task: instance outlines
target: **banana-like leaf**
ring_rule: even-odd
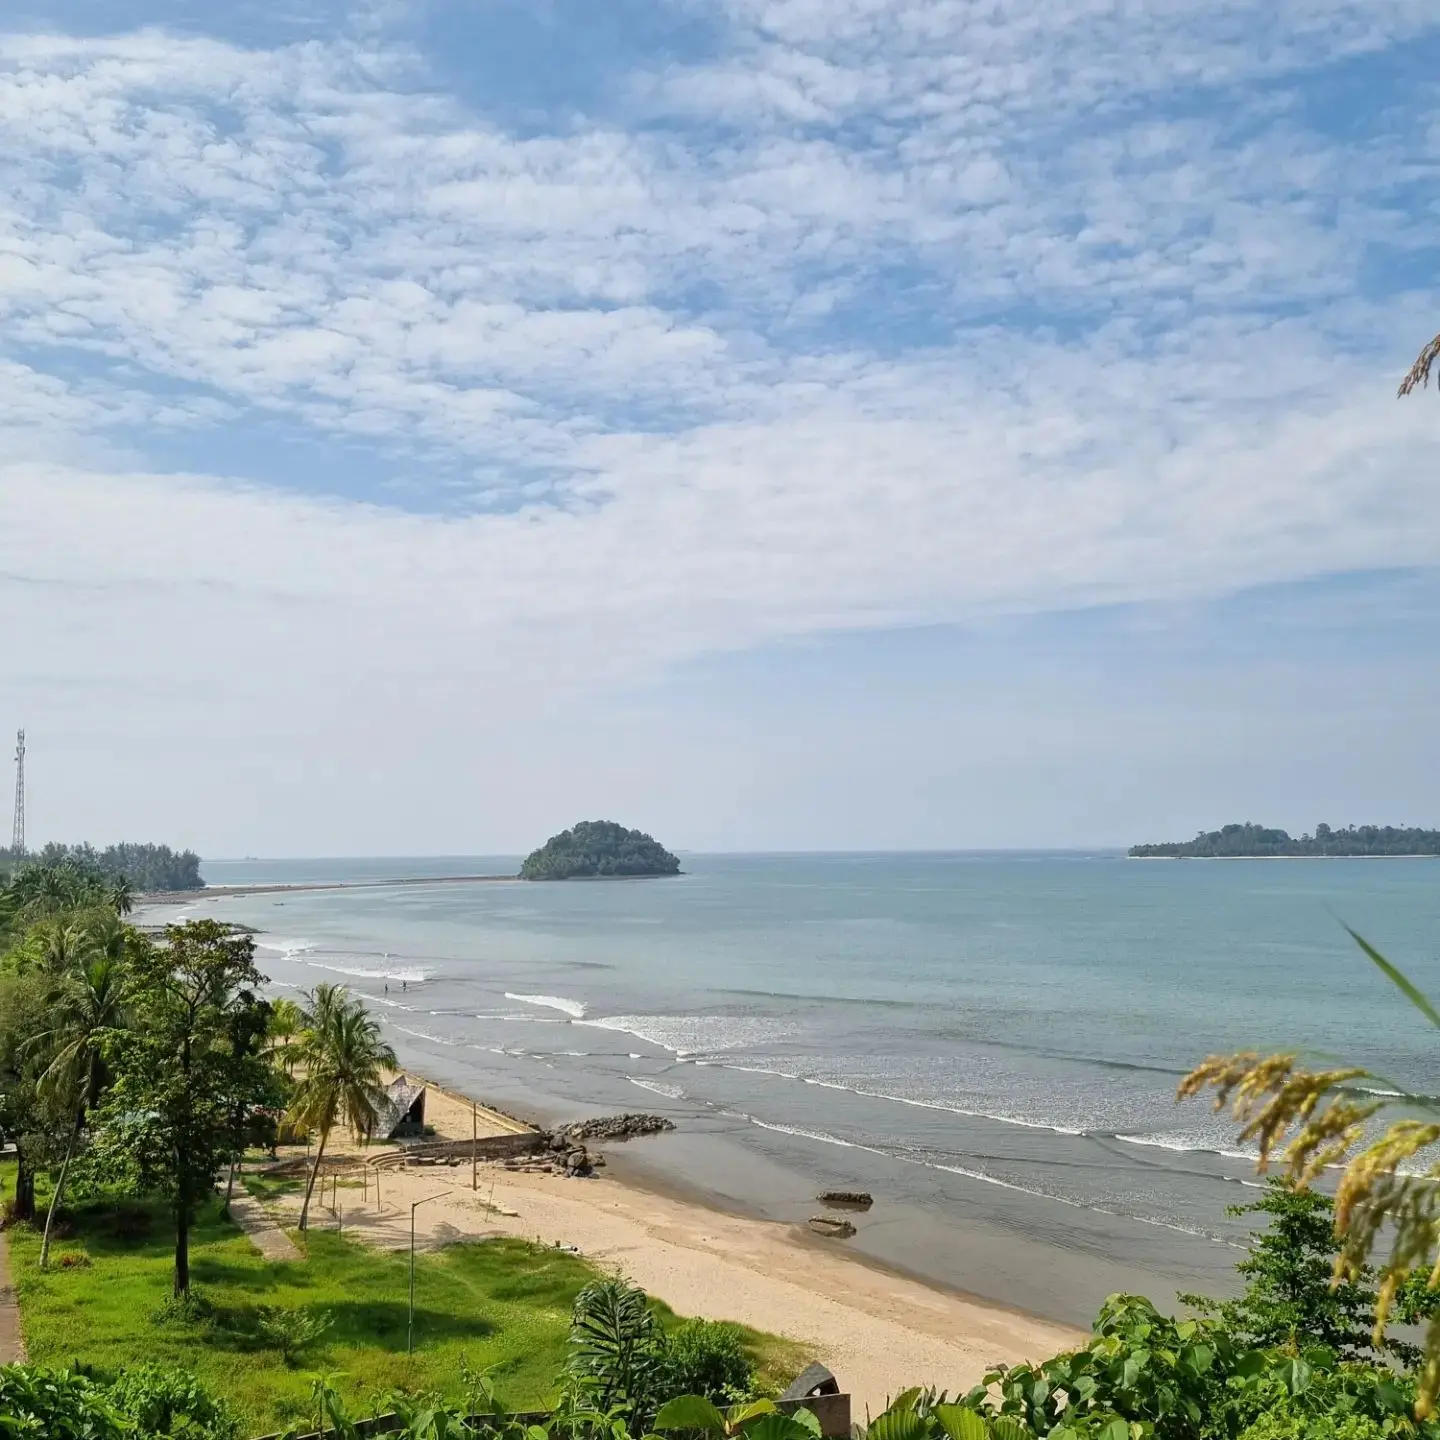
[[[818,1440],[822,1433],[822,1427],[819,1418],[812,1410],[802,1407],[791,1413],[790,1417],[794,1423],[801,1426]],[[762,1401],[756,1404],[767,1404],[771,1403]]]
[[[1000,1416],[989,1422],[993,1440],[1034,1440],[1033,1432],[1022,1422],[1011,1416]]]
[[[777,1408],[773,1401],[762,1399],[729,1407],[724,1416],[727,1432],[732,1432],[765,1415],[777,1413]]]
[[[777,1413],[763,1416],[744,1430],[745,1440],[812,1440],[812,1432],[789,1415]]]
[[[666,1403],[655,1417],[654,1426],[656,1431],[679,1430],[699,1431],[722,1438],[727,1432],[725,1416],[711,1401],[701,1396],[688,1395],[674,1398]]]
[[[947,1440],[990,1440],[991,1430],[984,1417],[974,1410],[958,1405],[938,1405],[934,1412],[945,1432]]]
[[[1436,1028],[1440,1028],[1440,1014],[1425,995],[1395,966],[1382,955],[1367,941],[1349,926],[1345,924],[1346,931],[1368,957],[1376,966]]]
[[[913,1408],[892,1406],[870,1423],[867,1433],[867,1440],[928,1440],[928,1426]]]

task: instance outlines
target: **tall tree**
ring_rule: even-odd
[[[307,1229],[309,1205],[330,1135],[337,1122],[347,1122],[357,1139],[371,1136],[385,1104],[384,1072],[398,1065],[393,1049],[381,1040],[378,1022],[341,987],[317,986],[298,1050],[302,1074],[288,1113],[294,1124],[319,1131],[319,1141],[302,1204],[300,1228]]]
[[[35,1155],[45,1127],[37,1084],[45,1063],[32,1044],[34,1036],[45,1027],[48,1015],[48,984],[40,974],[12,972],[0,974],[0,1131],[17,1149],[17,1174],[13,1218],[32,1221],[35,1213]]]
[[[234,1117],[246,1096],[264,1094],[266,1065],[254,1054],[241,1053],[234,1042],[238,1023],[263,1005],[256,992],[264,978],[255,969],[253,941],[210,919],[167,928],[162,941],[138,946],[132,961],[132,1000],[137,1020],[133,1027],[113,1034],[105,1053],[116,1075],[101,1113],[104,1147],[115,1164],[129,1168],[141,1185],[168,1198],[175,1223],[174,1293],[189,1293],[189,1234],[198,1208],[213,1191],[223,1168],[243,1150],[244,1136]]]
[[[38,1083],[38,1093],[73,1118],[66,1137],[64,1153],[46,1217],[38,1267],[47,1269],[54,1218],[60,1206],[72,1160],[88,1114],[99,1104],[110,1076],[104,1053],[107,1044],[126,1022],[128,1005],[128,976],[125,957],[127,933],[117,924],[92,938],[91,948],[75,973],[54,980],[48,997],[53,1024],[34,1038],[33,1046],[50,1057]]]

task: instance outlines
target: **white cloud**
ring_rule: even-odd
[[[92,727],[381,727],[416,694],[461,708],[499,690],[524,702],[635,682],[681,659],[805,634],[1125,601],[1197,598],[1339,570],[1440,565],[1433,414],[1389,399],[1427,297],[1386,292],[1370,265],[1378,246],[1413,250],[1423,218],[1399,199],[1414,159],[1434,156],[1434,127],[1390,127],[1378,105],[1351,140],[1311,128],[1297,96],[1335,61],[1404,44],[1435,24],[1419,3],[1070,0],[1048,7],[869,0],[733,0],[723,54],[633,77],[630,113],[517,135],[425,87],[421,60],[371,28],[363,38],[260,49],[165,34],[0,37],[0,610],[9,654],[0,689]],[[239,457],[259,424],[315,444],[314,479],[284,487]],[[347,500],[353,445],[378,455],[412,514]],[[202,474],[165,474],[165,439],[179,434],[212,452]]]

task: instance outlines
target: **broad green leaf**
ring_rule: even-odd
[[[796,1424],[802,1427],[818,1440],[822,1433],[822,1427],[819,1418],[812,1410],[802,1407],[791,1413],[789,1418]],[[765,1404],[769,1402],[755,1402],[759,1404]]]
[[[764,1415],[777,1413],[777,1408],[773,1401],[761,1399],[730,1407],[725,1413],[724,1418],[727,1432],[731,1432]]]
[[[913,1408],[898,1408],[893,1405],[873,1420],[868,1428],[867,1440],[928,1440],[928,1426]]]
[[[813,1432],[791,1416],[777,1413],[763,1416],[749,1425],[743,1432],[747,1440],[813,1440]]]
[[[972,1409],[956,1405],[940,1405],[935,1408],[935,1414],[949,1440],[989,1440],[990,1429],[983,1416]]]
[[[1098,1433],[1096,1440],[1130,1440],[1130,1431],[1128,1423],[1120,1417],[1114,1417],[1103,1426]]]
[[[688,1395],[674,1398],[664,1405],[655,1418],[654,1427],[657,1431],[678,1430],[695,1430],[718,1436],[724,1436],[726,1432],[725,1417],[711,1401],[701,1396]]]
[[[1422,992],[1395,966],[1382,955],[1367,941],[1349,926],[1345,925],[1345,930],[1376,966],[1436,1028],[1440,1028],[1440,1014]]]
[[[991,1433],[994,1440],[1034,1440],[1033,1432],[1019,1420],[1009,1416],[1000,1416],[991,1421]]]

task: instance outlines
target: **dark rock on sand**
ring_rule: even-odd
[[[840,1209],[869,1210],[873,1204],[873,1196],[868,1192],[829,1191],[821,1193],[817,1198],[821,1203]]]

